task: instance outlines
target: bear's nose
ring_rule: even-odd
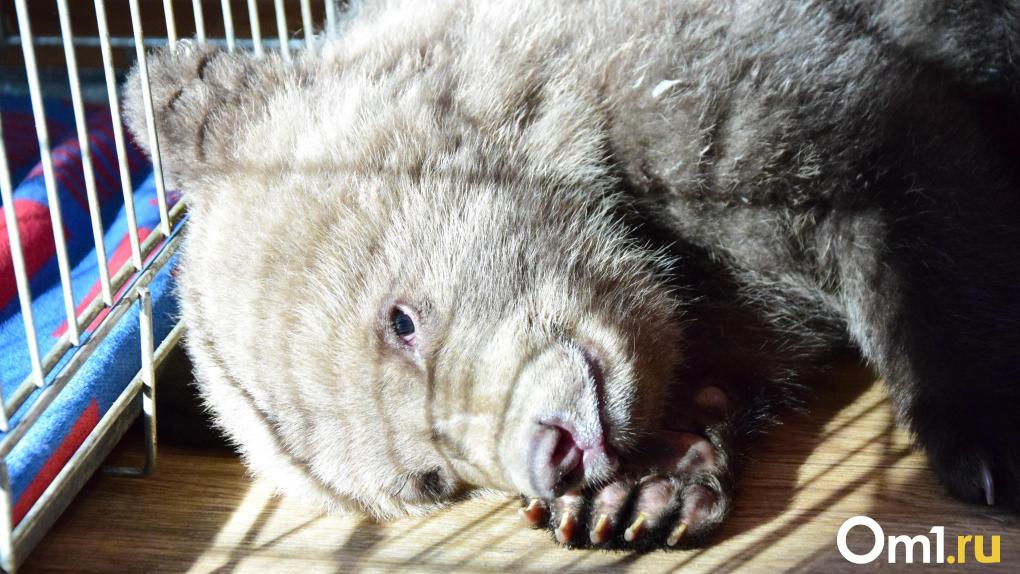
[[[580,440],[574,426],[569,422],[556,417],[548,417],[535,425],[535,430],[530,444],[528,460],[531,485],[537,495],[549,498],[557,496],[578,485],[584,480],[586,467],[597,466],[604,466],[611,470],[616,468],[615,457],[608,453],[603,440],[591,441]]]
[[[547,497],[556,496],[586,481],[604,480],[617,469],[616,459],[609,451],[607,442],[608,432],[604,411],[606,378],[602,361],[593,346],[578,342],[567,342],[550,346],[529,365],[533,385],[521,399],[529,412],[524,420],[531,419],[522,429],[526,454],[526,467],[528,485],[535,496]]]
[[[558,425],[538,423],[530,444],[528,459],[530,480],[535,493],[542,497],[551,498],[560,495],[583,479],[583,466],[584,450],[579,447],[572,434],[566,429]]]

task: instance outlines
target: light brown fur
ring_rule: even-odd
[[[965,18],[934,19],[914,25],[909,11],[884,2],[683,1],[503,2],[380,2],[357,7],[339,33],[290,63],[183,44],[150,59],[163,155],[169,179],[188,196],[190,216],[180,287],[188,344],[206,402],[256,473],[330,508],[359,508],[383,518],[422,512],[481,488],[547,496],[529,473],[529,440],[551,415],[571,420],[579,437],[602,437],[623,462],[639,455],[676,417],[707,373],[721,386],[705,394],[733,411],[702,429],[705,465],[676,472],[677,513],[703,521],[687,537],[710,531],[728,512],[733,446],[773,421],[771,407],[790,402],[786,393],[833,346],[851,338],[897,392],[904,418],[916,423],[928,334],[962,332],[953,325],[902,324],[930,292],[914,284],[932,252],[973,264],[995,293],[1008,293],[1006,260],[971,258],[970,245],[923,234],[958,222],[956,174],[967,174],[967,185],[994,191],[1009,181],[963,91],[944,87],[946,76],[975,91],[1011,81],[1013,65],[988,46],[918,59],[910,54],[943,36],[971,42],[976,21],[1001,22],[995,46],[1013,46],[1012,4]],[[967,460],[943,475],[953,491],[970,500],[981,495],[977,469],[987,458],[968,429],[943,442],[916,424],[925,448],[953,443],[940,460]],[[420,346],[411,351],[392,338],[392,308],[413,308]],[[1015,205],[990,191],[972,204],[982,223],[1015,212]],[[979,239],[1012,254],[1009,226],[965,224]],[[584,484],[593,488],[616,476],[607,458],[584,467]],[[145,133],[138,87],[127,93],[127,117],[135,134]],[[973,317],[998,317],[1005,333],[1012,321],[996,299]],[[1004,459],[990,466],[1008,486],[1012,463]],[[939,306],[972,301],[947,287]],[[910,203],[918,191],[934,193],[933,207]],[[592,354],[604,372],[592,374]]]

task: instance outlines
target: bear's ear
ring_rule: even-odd
[[[229,168],[232,147],[245,126],[254,117],[244,109],[251,106],[252,91],[263,84],[259,76],[267,62],[244,52],[233,53],[183,40],[173,48],[162,48],[147,55],[147,67],[160,154],[165,175],[171,185],[187,188],[187,182],[204,172]],[[130,73],[123,88],[124,118],[137,143],[152,157],[140,69],[137,63]]]

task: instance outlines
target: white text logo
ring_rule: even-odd
[[[945,528],[941,526],[933,526],[929,532],[930,536],[923,534],[912,536],[904,535],[887,537],[878,522],[868,516],[856,516],[847,520],[841,525],[836,538],[837,549],[844,558],[853,564],[868,564],[878,559],[887,548],[886,556],[888,563],[897,563],[899,555],[903,557],[903,562],[908,563],[920,562],[926,564],[965,564],[971,551],[976,563],[993,564],[1000,562],[1000,535],[990,536],[990,548],[986,548],[984,535],[960,535],[956,537],[956,553],[945,556]],[[873,537],[872,547],[861,554],[850,549],[847,543],[848,534],[856,527],[862,527],[870,530]]]

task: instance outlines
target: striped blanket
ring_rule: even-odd
[[[51,406],[6,458],[13,496],[13,522],[21,520],[141,367],[137,304],[100,345]],[[13,206],[2,205],[16,214],[33,296],[32,306],[40,351],[44,357],[67,328],[49,208],[31,108],[26,98],[0,95],[0,121],[14,188]],[[68,253],[75,304],[79,313],[100,295],[99,275],[84,182],[81,153],[69,102],[51,101],[44,105]],[[109,110],[96,106],[87,108],[89,139],[111,276],[123,265],[130,265],[131,249]],[[0,388],[6,403],[31,370],[6,224],[0,219]],[[150,164],[134,144],[129,142],[128,162],[130,167],[140,238],[144,239],[159,224],[159,213]],[[151,284],[157,345],[172,327],[177,310],[171,279],[174,259]],[[38,390],[11,416],[10,427],[14,429],[39,394]],[[46,380],[51,381],[73,354],[73,350],[65,354]],[[105,311],[82,334],[84,341],[105,315]],[[171,192],[168,202],[177,199]]]

